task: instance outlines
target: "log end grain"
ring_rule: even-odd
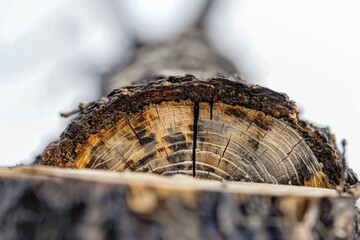
[[[298,119],[296,105],[285,95],[257,85],[252,85],[229,78],[214,78],[200,81],[190,74],[184,77],[171,77],[146,84],[127,87],[116,90],[109,94],[106,101],[97,102],[84,110],[65,130],[58,141],[49,145],[43,153],[41,164],[63,167],[105,169],[123,172],[145,172],[163,175],[184,174],[206,179],[300,185],[335,189],[339,183],[341,175],[341,164],[333,142],[328,138],[327,134]],[[356,176],[350,168],[346,183],[347,187],[357,182]]]

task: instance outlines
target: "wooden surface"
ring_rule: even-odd
[[[224,182],[195,179],[187,176],[163,177],[151,174],[131,173],[120,173],[91,170],[77,170],[37,167],[27,167],[23,168],[0,168],[0,239],[137,239],[349,239],[352,234],[353,209],[354,199],[345,193],[341,196],[334,190],[295,186],[287,186],[253,183]]]

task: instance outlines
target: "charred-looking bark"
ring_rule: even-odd
[[[136,84],[112,91],[108,96],[81,109],[81,113],[70,123],[58,141],[50,144],[44,151],[37,164],[67,168],[89,168],[85,170],[69,170],[39,167],[6,169],[0,169],[0,229],[0,239],[19,239],[28,236],[38,239],[263,239],[348,239],[353,229],[358,232],[358,227],[353,228],[354,199],[349,192],[341,193],[336,191],[342,175],[341,162],[332,136],[327,130],[321,129],[299,119],[296,106],[286,95],[260,86],[246,83],[233,74],[235,68],[212,52],[198,33],[191,33],[164,46],[147,47],[140,50],[133,64],[109,81],[109,88],[132,83]],[[356,175],[348,168],[345,189],[357,182]],[[168,176],[177,174],[190,175],[186,177],[167,178],[154,175]],[[352,192],[356,197],[360,188],[354,188]],[[110,171],[95,171],[90,169],[101,169]],[[206,181],[198,179],[219,180]]]

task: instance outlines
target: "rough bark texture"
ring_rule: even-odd
[[[340,197],[335,190],[302,187],[247,183],[240,183],[197,180],[187,177],[164,178],[159,176],[131,173],[123,174],[89,170],[73,170],[42,168],[17,168],[11,169],[1,168],[0,173],[0,239],[171,239],[349,239],[352,233],[353,198],[346,194]]]
[[[165,78],[169,76],[173,76],[189,74],[195,75],[200,79],[205,80],[208,78],[220,75],[224,75],[228,76],[237,73],[236,68],[229,62],[217,54],[213,50],[207,43],[203,34],[199,31],[194,29],[187,32],[179,37],[165,43],[158,45],[140,47],[131,65],[113,76],[108,80],[105,91],[108,93],[115,89],[125,86],[135,84],[146,83],[150,81]]]

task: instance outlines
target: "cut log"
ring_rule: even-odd
[[[184,77],[170,77],[166,79],[153,81],[145,85],[132,86],[113,91],[108,97],[107,102],[98,102],[85,109],[68,127],[61,136],[60,140],[49,145],[44,151],[40,164],[60,167],[106,169],[123,172],[150,172],[161,175],[186,174],[199,178],[210,179],[298,185],[329,188],[336,188],[341,178],[341,165],[336,151],[325,134],[305,124],[298,119],[296,106],[287,96],[256,85],[251,85],[228,78],[215,78],[204,81],[199,80],[190,74]],[[354,185],[358,180],[350,168],[346,182],[347,186]]]
[[[37,167],[25,167],[23,168],[0,168],[0,228],[0,239],[176,239],[349,239],[352,233],[353,210],[354,198],[348,194],[339,195],[335,190],[295,186],[287,186],[253,183],[224,182],[200,180],[185,176],[163,177],[151,174],[131,173],[120,173],[89,170],[77,170]]]
[[[117,171],[151,172],[162,175],[185,174],[200,178],[236,181],[246,181],[334,188],[339,185],[342,171],[339,157],[333,137],[327,129],[321,129],[299,119],[296,106],[286,95],[260,86],[248,84],[233,74],[236,70],[231,63],[226,62],[211,49],[200,32],[192,30],[178,38],[161,45],[141,47],[131,65],[113,77],[107,88],[120,87],[124,84],[143,84],[124,87],[114,91],[107,97],[85,109],[68,127],[61,136],[60,140],[52,144],[44,151],[40,164],[63,167],[106,169]],[[357,177],[350,168],[347,175],[345,188],[357,183]],[[171,75],[181,75],[186,73],[196,74],[183,77],[167,77]],[[221,74],[229,77],[214,77]]]

